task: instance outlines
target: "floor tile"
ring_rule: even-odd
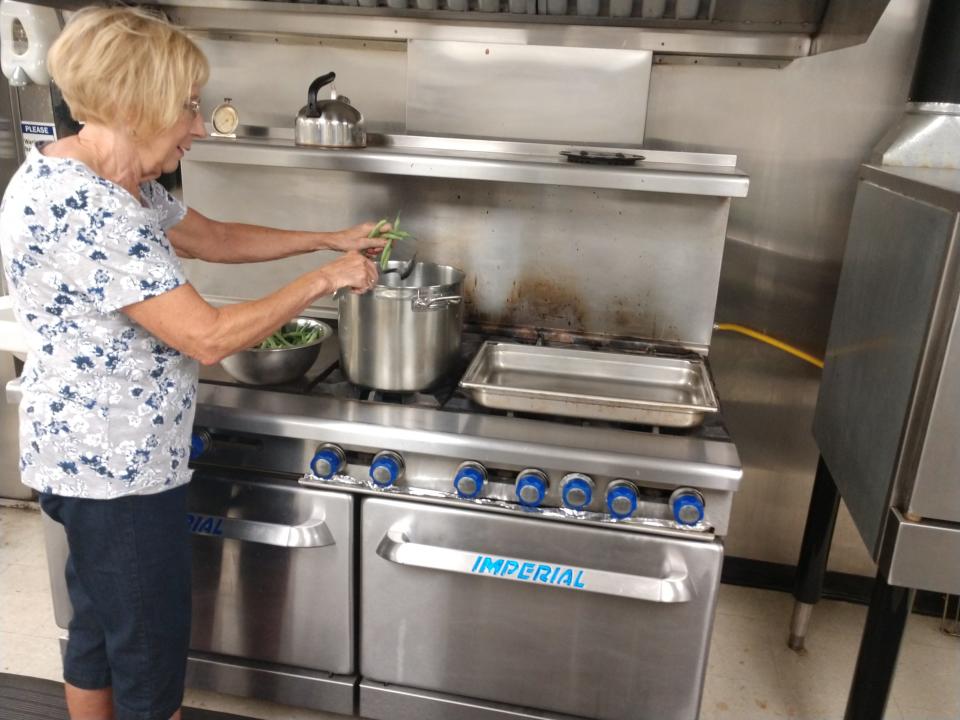
[[[960,640],[953,648],[944,648],[908,642],[902,644],[891,694],[902,707],[954,718],[960,717]]]
[[[910,615],[905,635],[906,641],[917,644],[956,650],[960,645],[960,636],[953,636],[948,634],[941,629],[941,618],[937,618],[917,615]]]
[[[901,716],[902,720],[956,720],[957,715],[941,711],[931,711],[923,708],[905,707],[901,707]]]
[[[768,615],[755,616],[730,614],[718,614],[715,622],[700,720],[720,720],[738,718],[763,718],[790,717],[796,702],[793,693],[778,677],[772,649],[777,636],[776,627]],[[764,599],[758,598],[753,608],[764,603]]]
[[[41,637],[16,633],[0,632],[0,672],[36,677],[58,681],[62,681],[62,668],[59,643],[55,638]]]
[[[792,611],[793,597],[785,593],[761,590],[739,586],[727,585],[721,585],[718,599],[717,612],[721,614],[731,614],[765,619],[775,617],[780,618],[787,617],[789,623],[789,615]],[[787,624],[784,629],[789,629]]]
[[[16,563],[23,564],[46,564],[39,509],[0,508],[0,561],[4,564]]]
[[[58,638],[62,633],[54,621],[52,597],[49,586],[49,577],[45,567],[34,565],[10,564],[0,571],[0,631],[46,638]]]

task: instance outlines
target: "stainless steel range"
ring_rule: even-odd
[[[718,412],[706,413],[699,424],[681,428],[488,409],[475,402],[453,382],[430,393],[391,395],[359,389],[341,379],[333,339],[307,377],[294,385],[265,389],[239,386],[213,370],[201,384],[196,420],[195,468],[188,522],[195,535],[193,638],[188,682],[194,686],[371,718],[500,718],[504,717],[697,718],[731,503],[741,477],[740,461]],[[676,368],[701,357],[635,342],[604,346],[598,360],[626,355]],[[587,337],[541,335],[496,338],[498,344],[530,353],[567,351],[594,344]],[[53,572],[57,621],[66,628],[70,610],[61,574]],[[470,331],[464,339],[461,371],[492,339]],[[51,522],[51,567],[65,560],[65,547]],[[666,393],[698,381],[662,377]]]

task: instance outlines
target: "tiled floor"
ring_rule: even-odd
[[[816,607],[804,656],[787,649],[785,640],[793,599],[782,593],[722,586],[701,716],[701,720],[763,720],[781,717],[812,719],[842,718],[865,615],[865,607],[826,600]],[[0,671],[60,680],[60,664],[57,639],[62,631],[54,624],[39,516],[35,510],[0,508]],[[937,620],[914,615],[910,620],[886,717],[890,720],[946,720],[960,718],[960,639],[942,634]],[[187,704],[262,718],[282,718],[286,720],[333,720],[342,717],[189,690]]]

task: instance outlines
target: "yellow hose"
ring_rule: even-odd
[[[718,323],[714,325],[714,330],[735,332],[767,344],[788,353],[821,369],[825,366],[823,360],[813,356],[795,347],[777,339],[745,326],[729,323]]]

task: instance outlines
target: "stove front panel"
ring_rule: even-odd
[[[605,720],[636,718],[639,711],[662,720],[694,720],[698,715],[722,559],[721,543],[679,540],[623,531],[581,527],[369,497],[361,503],[361,674],[372,681]]]

